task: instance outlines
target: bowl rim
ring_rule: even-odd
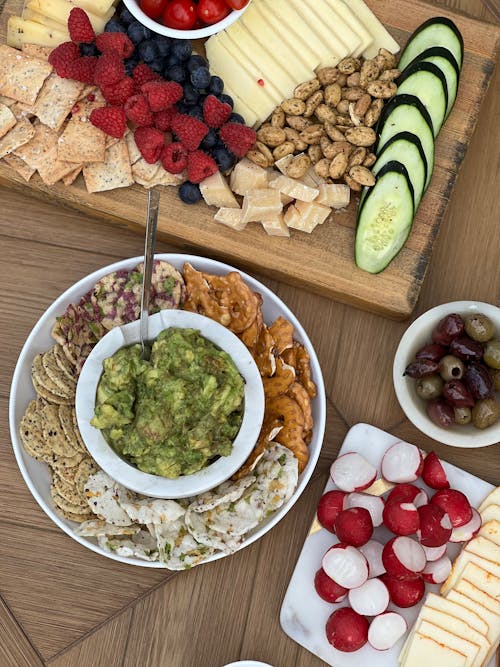
[[[484,430],[476,429],[472,426],[459,426],[445,429],[433,423],[415,401],[415,395],[411,389],[414,385],[414,380],[403,375],[404,370],[413,357],[415,353],[423,343],[417,340],[422,333],[426,332],[426,340],[430,340],[432,329],[445,315],[455,312],[464,315],[481,312],[491,318],[495,323],[496,332],[500,334],[500,308],[492,304],[473,300],[460,300],[438,305],[426,311],[416,319],[406,330],[400,340],[394,357],[393,368],[393,385],[400,405],[407,418],[422,432],[435,440],[444,444],[460,448],[476,448],[497,444],[500,440],[500,421]]]
[[[94,412],[97,387],[103,371],[103,361],[122,348],[139,342],[140,319],[112,329],[95,345],[85,363],[78,379],[75,401],[75,408],[79,429],[90,455],[107,474],[128,489],[147,496],[178,499],[197,495],[210,490],[227,480],[241,467],[255,445],[263,422],[265,402],[263,384],[257,365],[246,347],[234,333],[214,320],[199,314],[180,309],[166,309],[149,317],[148,322],[151,340],[155,340],[161,332],[170,328],[195,328],[205,338],[229,354],[236,367],[244,379],[244,405],[243,418],[230,455],[220,457],[217,461],[190,475],[183,475],[175,480],[142,471],[115,452],[100,430],[89,424]]]

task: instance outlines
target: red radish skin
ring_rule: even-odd
[[[424,570],[426,563],[425,554],[420,544],[409,537],[405,536],[397,536],[386,543],[383,549],[382,556],[382,560],[387,573],[400,578],[409,577],[413,577]]]
[[[447,547],[448,545],[444,544],[438,547],[427,547],[424,545],[422,545],[428,562],[433,562],[445,555]]]
[[[466,496],[460,491],[453,489],[444,489],[436,492],[431,499],[431,504],[440,506],[448,515],[454,528],[463,526],[469,522],[472,518],[472,509]]]
[[[358,613],[365,616],[376,616],[386,611],[389,604],[390,598],[388,590],[385,584],[379,578],[373,578],[366,581],[362,586],[350,590],[348,594],[348,600],[352,609]]]
[[[383,574],[380,579],[387,585],[392,603],[398,607],[403,608],[407,608],[417,605],[422,599],[425,592],[425,584],[421,576],[405,579],[400,579],[387,574]]]
[[[356,547],[366,544],[373,534],[373,526],[370,514],[367,509],[360,507],[355,507],[346,509],[339,513],[335,521],[334,530],[339,540]]]
[[[340,490],[348,492],[361,491],[369,487],[375,481],[377,474],[377,469],[359,454],[355,452],[349,452],[337,458],[330,467],[330,475],[334,483]]]
[[[314,581],[315,590],[320,597],[327,602],[332,603],[337,603],[342,601],[346,597],[348,590],[340,586],[332,579],[328,576],[321,567],[316,573]]]
[[[354,492],[349,494],[348,494],[345,500],[344,509],[348,509],[354,507],[363,507],[369,511],[372,521],[373,526],[376,527],[382,525],[383,520],[382,515],[385,503],[382,497],[364,493]]]
[[[386,572],[382,560],[383,545],[379,542],[375,540],[370,540],[359,548],[360,552],[364,555],[368,562],[369,574],[369,578],[377,577]]]
[[[480,530],[482,523],[482,518],[478,511],[474,508],[472,508],[472,517],[470,521],[462,526],[453,528],[449,540],[451,542],[463,542],[468,541],[474,537]]]
[[[438,490],[451,488],[447,478],[446,473],[442,464],[435,452],[429,452],[424,460],[422,472],[422,478],[425,484],[431,488]]]
[[[368,579],[368,562],[361,552],[356,548],[350,545],[343,543],[339,543],[332,546],[325,554],[322,561],[322,567],[327,575],[341,586],[348,589],[355,588],[363,584]]]
[[[403,441],[399,441],[387,449],[382,459],[381,468],[382,474],[385,479],[394,483],[406,483],[415,481],[420,476],[423,466],[423,459],[422,454],[416,446]]]
[[[413,503],[393,501],[386,503],[383,514],[383,521],[385,526],[392,532],[397,535],[407,536],[416,533],[420,525],[420,521],[418,511]]]
[[[320,524],[330,532],[334,533],[334,523],[337,516],[344,508],[345,499],[347,495],[344,491],[336,490],[332,490],[324,494],[319,501],[317,509],[317,517]]]
[[[382,651],[391,649],[401,637],[403,637],[407,630],[407,624],[405,619],[398,613],[391,611],[377,615],[372,621],[368,633],[368,641],[375,650]]]
[[[439,505],[429,504],[418,508],[420,520],[420,528],[418,534],[422,546],[433,547],[439,547],[446,544],[449,540],[452,532],[452,525],[450,519]]]
[[[426,492],[415,485],[407,483],[399,484],[394,487],[387,498],[387,503],[393,501],[413,503],[417,508],[429,502]]]
[[[425,582],[433,584],[439,584],[444,582],[448,577],[451,571],[452,565],[450,558],[448,556],[444,556],[439,559],[426,565],[422,574]]]
[[[366,618],[358,614],[349,607],[342,607],[331,614],[328,619],[326,625],[326,635],[329,643],[336,649],[343,652],[353,652],[359,649],[366,644],[368,637],[368,622]]]

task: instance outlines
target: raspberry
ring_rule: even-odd
[[[164,110],[182,99],[183,95],[183,89],[181,85],[172,81],[167,82],[163,81],[151,81],[141,85],[141,91],[147,96],[150,107],[152,111],[157,112]]]
[[[94,81],[94,73],[97,61],[97,58],[92,56],[83,56],[68,63],[66,70],[68,78],[88,84],[92,84]]]
[[[208,127],[198,119],[185,114],[177,114],[172,121],[172,130],[177,136],[181,142],[185,145],[188,150],[195,150],[199,145],[208,132]]]
[[[102,130],[108,135],[116,138],[120,138],[124,135],[127,128],[125,114],[121,107],[111,106],[105,106],[93,110],[90,115],[90,122],[94,125]]]
[[[115,50],[122,59],[131,57],[134,52],[135,47],[131,40],[125,33],[119,32],[104,32],[96,37],[96,46],[102,53],[111,50]]]
[[[199,183],[205,179],[218,171],[217,165],[213,159],[201,150],[196,150],[189,153],[188,158],[188,180],[194,183]]]
[[[158,112],[154,114],[154,124],[157,129],[161,130],[166,132],[171,130],[171,126],[173,118],[178,114],[178,110],[174,105],[162,111]]]
[[[69,13],[68,22],[68,28],[71,40],[76,43],[92,43],[95,39],[95,34],[88,16],[84,10],[78,7],[74,7]]]
[[[157,80],[161,77],[156,73],[145,63],[141,63],[133,69],[132,76],[137,87],[139,88],[145,83],[152,81]]]
[[[52,50],[48,57],[49,62],[54,68],[58,76],[64,78],[68,78],[67,72],[67,68],[70,63],[80,57],[80,54],[78,46],[72,42],[64,42]]]
[[[256,132],[247,126],[237,123],[227,123],[222,126],[219,132],[220,137],[229,150],[239,158],[243,158],[256,142]]]
[[[135,142],[138,148],[146,162],[153,164],[158,161],[163,147],[165,144],[164,134],[160,131],[151,127],[140,127],[135,130],[134,135]]]
[[[104,85],[108,85],[117,83],[124,78],[126,74],[124,65],[119,55],[114,51],[107,51],[98,58],[94,75],[94,81],[99,86]]]
[[[182,172],[187,167],[188,159],[188,150],[179,142],[175,142],[163,147],[160,157],[163,167],[166,171],[172,174],[177,174]]]
[[[222,102],[213,95],[208,95],[204,101],[203,110],[203,116],[205,121],[210,127],[219,128],[228,120],[232,112],[232,109],[230,105]]]
[[[125,103],[124,109],[127,118],[133,122],[138,126],[144,126],[149,127],[153,126],[153,115],[150,110],[146,97],[141,94],[137,95],[132,95]]]
[[[101,91],[105,99],[109,104],[121,106],[126,103],[129,98],[133,95],[134,87],[134,83],[131,77],[126,77],[115,84],[101,85]]]

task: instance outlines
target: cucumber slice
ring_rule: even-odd
[[[443,47],[432,47],[424,51],[420,54],[411,62],[409,66],[416,62],[429,62],[437,66],[442,72],[445,77],[448,91],[448,102],[445,119],[447,118],[454,104],[456,97],[460,72],[460,69],[456,60],[452,53],[447,49]]]
[[[434,137],[436,137],[444,121],[448,106],[448,93],[446,79],[442,71],[435,65],[431,63],[417,61],[406,67],[397,81],[398,89],[398,94],[407,94],[414,95],[419,98],[426,108],[431,118]]]
[[[464,48],[463,39],[461,34],[454,22],[447,18],[443,17],[434,17],[423,23],[410,37],[406,46],[401,55],[398,67],[402,70],[416,57],[425,50],[431,47],[439,46],[447,48],[453,55],[460,68],[462,68]]]
[[[376,184],[369,191],[359,207],[355,243],[355,261],[358,267],[370,273],[378,273],[384,269],[400,251],[409,236],[414,216],[414,195],[413,190],[406,167],[399,161],[390,161],[380,170]]]

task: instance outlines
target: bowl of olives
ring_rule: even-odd
[[[397,398],[408,419],[425,434],[444,444],[460,447],[480,447],[500,443],[500,308],[490,304],[472,301],[458,301],[438,306],[426,312],[414,321],[403,335],[396,352],[393,368],[393,380]]]

